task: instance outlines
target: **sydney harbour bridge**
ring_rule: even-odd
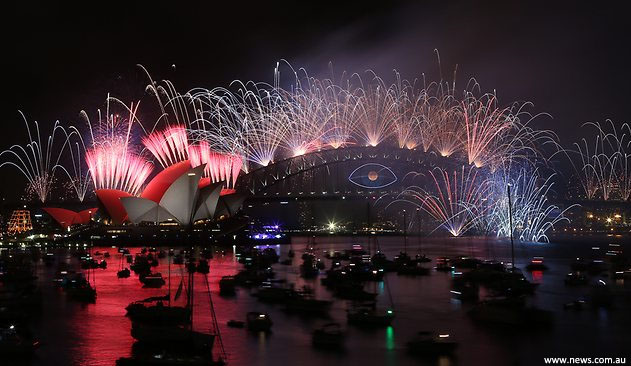
[[[356,228],[370,219],[388,221],[398,228],[403,224],[402,209],[407,205],[386,209],[390,203],[396,200],[410,187],[430,189],[435,185],[433,179],[428,173],[436,167],[453,171],[465,163],[454,157],[444,157],[432,152],[425,152],[421,149],[404,149],[387,146],[354,146],[317,151],[277,161],[266,166],[241,173],[236,187],[238,191],[248,195],[244,205],[244,212],[254,217],[301,230],[308,228],[325,226],[327,222],[355,222]],[[429,223],[434,221],[424,211],[410,214],[411,227],[418,228],[416,215],[423,215],[423,227],[431,230]]]
[[[308,197],[313,196],[323,198],[347,197],[391,194],[395,195],[400,193],[409,185],[424,185],[427,181],[426,174],[435,167],[450,168],[458,166],[460,162],[454,158],[440,156],[432,152],[425,152],[419,149],[394,149],[390,147],[355,146],[343,148],[323,150],[281,160],[267,166],[254,169],[244,174],[239,179],[236,190],[249,193],[253,198],[265,198]]]

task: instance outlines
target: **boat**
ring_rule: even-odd
[[[457,347],[458,343],[453,340],[449,333],[441,333],[437,334],[430,332],[422,331],[413,339],[407,342],[407,348],[409,353],[418,356],[432,357],[437,356],[449,355],[453,353]]]
[[[135,272],[135,273],[140,275],[145,274],[147,274],[151,272],[151,265],[149,261],[146,256],[139,255],[137,254],[133,262],[134,263],[130,265],[130,269]]]
[[[44,262],[46,266],[51,266],[54,264],[55,258],[54,253],[46,253],[46,254],[43,258],[43,262]]]
[[[208,261],[204,259],[200,259],[196,268],[197,272],[204,274],[208,274],[210,270],[210,267]]]
[[[37,340],[33,340],[20,334],[14,326],[11,325],[6,328],[0,328],[0,354],[4,357],[23,357],[28,355],[34,351],[39,346],[39,342]]]
[[[147,344],[178,346],[184,346],[189,347],[194,350],[211,350],[213,346],[215,335],[202,333],[192,330],[187,327],[158,324],[152,324],[137,322],[132,322],[131,336],[138,341]]]
[[[346,338],[346,333],[342,329],[340,323],[329,323],[324,325],[318,329],[314,330],[312,334],[312,342],[314,346],[328,348],[343,348]]]
[[[186,265],[187,271],[190,273],[195,273],[197,271],[197,267],[195,263],[192,261],[188,261]]]
[[[526,266],[526,270],[531,271],[544,271],[548,269],[548,268],[543,262],[543,257],[537,256],[538,257],[533,257],[533,258],[530,263]]]
[[[592,288],[591,291],[590,296],[592,307],[597,308],[601,307],[605,308],[609,308],[613,306],[613,294],[611,290],[604,280],[600,279]]]
[[[133,357],[120,359],[116,361],[118,365],[225,365],[226,354],[219,330],[210,291],[208,290],[212,328],[216,330],[212,335],[193,330],[193,317],[194,291],[192,291],[194,283],[194,273],[189,271],[186,295],[186,307],[180,307],[170,306],[170,293],[164,296],[156,297],[151,297],[142,301],[130,304],[128,308],[132,318],[131,336],[138,341],[132,347]],[[217,360],[213,360],[213,347],[216,342],[219,346],[219,356]],[[177,301],[183,290],[183,281],[181,281],[173,301]],[[206,289],[210,288],[207,276],[204,276]],[[147,302],[156,302],[156,305],[146,306]],[[169,306],[164,306],[163,301],[169,301]],[[170,277],[170,261],[169,263],[169,279]]]
[[[578,257],[574,259],[570,266],[573,271],[583,271],[587,270],[588,264],[583,258],[579,257]]]
[[[435,269],[438,271],[447,272],[452,271],[454,267],[451,265],[450,260],[449,258],[441,257],[436,259],[436,265]]]
[[[161,274],[162,273],[152,273],[145,275],[141,275],[139,278],[140,282],[143,283],[143,287],[146,288],[158,288],[162,287],[166,283],[164,279]]]
[[[131,272],[128,267],[118,271],[117,273],[117,277],[120,278],[126,278],[130,277]]]
[[[590,262],[587,266],[587,272],[591,275],[595,276],[600,274],[606,271],[607,269],[607,264],[601,259],[595,259]]]
[[[82,273],[73,273],[69,274],[62,280],[61,285],[68,295],[70,299],[82,302],[93,303],[96,301],[96,290],[91,286],[89,282]]]
[[[348,251],[341,252],[336,250],[332,251],[324,251],[324,256],[325,258],[339,261],[342,260],[349,260],[350,258]]]
[[[273,323],[271,319],[268,314],[257,312],[248,312],[246,316],[246,321],[248,329],[251,331],[257,332],[261,331],[265,332],[269,332]]]
[[[75,286],[67,288],[66,291],[69,297],[74,300],[87,303],[95,303],[97,295],[96,290],[86,281]]]
[[[418,276],[429,275],[430,273],[429,269],[420,265],[420,263],[411,262],[403,264],[398,268],[397,273],[399,275],[414,276]]]
[[[213,258],[213,253],[211,249],[209,248],[204,248],[200,254],[204,259],[209,260]]]
[[[471,257],[463,256],[462,256],[454,258],[451,262],[453,266],[454,267],[460,269],[473,269],[478,268],[482,261],[478,259]]]
[[[588,281],[587,277],[583,274],[579,272],[571,272],[566,275],[566,277],[564,281],[567,286],[576,286],[585,285],[589,282]]]
[[[390,308],[384,312],[380,312],[376,309],[366,308],[358,308],[347,311],[347,317],[348,323],[362,327],[385,327],[390,326],[394,318],[394,313]]]
[[[398,265],[394,261],[388,260],[386,256],[382,252],[378,251],[378,252],[374,254],[371,258],[371,262],[375,268],[388,272],[397,271]]]
[[[554,316],[552,312],[534,307],[525,306],[523,298],[508,298],[485,301],[477,305],[469,311],[469,315],[476,321],[483,325],[517,326],[523,329],[533,329],[549,327],[553,324]]]
[[[631,268],[628,268],[626,269],[614,271],[613,276],[614,279],[619,280],[631,279]]]
[[[291,296],[286,303],[286,310],[290,312],[294,312],[304,314],[318,314],[323,315],[328,313],[332,303],[331,301],[323,300],[316,299],[310,295],[300,294],[296,294]]]
[[[58,270],[55,275],[53,279],[54,284],[59,287],[64,287],[65,284],[69,282],[69,277],[73,277],[76,276],[76,272],[72,270]]]
[[[168,300],[168,295],[164,296],[152,297],[144,300],[131,303],[126,307],[127,315],[133,322],[138,322],[154,324],[163,324],[180,325],[185,324],[190,320],[191,312],[188,307],[172,306],[165,306],[162,300]],[[155,302],[155,304],[150,304],[151,302]]]
[[[586,301],[582,299],[577,299],[577,300],[569,302],[564,304],[563,307],[566,310],[582,310],[586,305]]]
[[[419,263],[426,263],[431,262],[431,259],[424,254],[417,254],[414,260]]]
[[[234,277],[235,276],[223,276],[220,280],[219,282],[220,292],[221,295],[234,295],[236,292],[236,281]]]
[[[278,287],[274,287],[266,285],[259,288],[257,292],[251,295],[258,298],[260,302],[273,303],[286,303],[294,293],[294,291],[290,289]]]
[[[245,322],[241,321],[234,320],[230,320],[227,322],[227,326],[229,327],[236,328],[242,328],[245,326]]]
[[[469,282],[462,282],[454,280],[453,288],[450,292],[454,298],[464,302],[477,302],[479,298],[479,286],[473,283]]]
[[[353,244],[350,250],[347,250],[347,254],[350,256],[359,256],[363,255],[367,253],[366,250],[363,249],[362,245],[358,244]]]
[[[339,285],[335,287],[334,297],[335,296],[341,299],[357,301],[372,301],[377,297],[377,293],[368,292],[363,289],[363,286],[355,284],[351,284],[347,285]]]
[[[214,360],[207,355],[171,354],[157,353],[155,354],[151,354],[133,357],[125,357],[119,358],[116,362],[116,366],[222,366],[227,363],[222,359]]]
[[[316,277],[319,273],[319,269],[317,265],[318,261],[315,256],[316,255],[305,253],[302,258],[303,258],[303,264],[300,265],[300,273],[301,277],[306,278],[312,278]]]

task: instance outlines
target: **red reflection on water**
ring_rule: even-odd
[[[92,252],[109,252],[110,257],[94,256],[98,261],[105,259],[108,264],[107,269],[95,269],[94,272],[97,295],[96,303],[84,305],[66,300],[64,292],[59,292],[62,309],[56,316],[63,318],[63,326],[68,328],[72,338],[72,365],[113,365],[118,358],[130,356],[134,339],[130,336],[131,322],[127,317],[125,307],[132,302],[154,296],[161,296],[169,293],[169,281],[161,288],[143,288],[138,278],[134,273],[128,278],[117,278],[121,257],[115,248],[101,248],[96,247]],[[204,274],[196,273],[194,284],[194,329],[206,333],[211,332],[212,324],[208,288],[215,295],[219,291],[218,282],[222,276],[236,274],[237,265],[231,254],[229,258],[220,257],[211,261],[211,272],[208,276],[208,284]],[[159,260],[159,266],[151,268],[153,272],[160,272],[167,280],[170,266],[171,282],[171,293],[173,297],[182,279],[186,290],[187,272],[183,265],[169,264],[168,257]],[[185,306],[187,296],[183,295],[171,305]],[[79,271],[79,261],[74,257],[70,262],[75,269]],[[225,307],[225,303],[215,302],[216,311],[221,312],[217,307]],[[135,255],[141,249],[132,249],[130,254]],[[124,267],[130,266],[124,261]]]
[[[543,271],[539,270],[534,270],[536,271],[532,271],[532,278],[533,282],[540,284],[543,280]]]

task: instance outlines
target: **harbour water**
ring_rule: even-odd
[[[431,271],[429,276],[407,277],[388,272],[383,282],[367,282],[366,290],[379,293],[378,302],[381,307],[393,307],[396,317],[391,327],[369,331],[346,325],[347,301],[336,299],[319,282],[324,273],[314,280],[301,279],[299,273],[300,256],[308,242],[308,238],[293,238],[291,245],[272,245],[284,260],[290,247],[297,253],[292,266],[274,265],[277,279],[285,279],[299,288],[305,285],[312,287],[317,298],[334,300],[328,319],[302,317],[285,313],[282,307],[260,303],[251,294],[255,291],[238,287],[236,296],[220,297],[218,283],[221,277],[234,274],[242,268],[231,249],[215,253],[210,263],[208,282],[226,351],[229,365],[402,365],[543,365],[543,357],[624,357],[631,351],[631,283],[600,276],[591,278],[592,283],[601,280],[610,285],[616,296],[612,309],[563,310],[563,304],[590,294],[590,286],[568,287],[563,284],[573,258],[580,256],[588,259],[605,258],[612,247],[627,253],[631,248],[628,238],[612,237],[595,240],[588,238],[548,244],[516,244],[516,265],[522,269],[533,256],[543,256],[549,269],[544,272],[524,272],[529,279],[540,284],[530,301],[538,307],[555,312],[554,327],[541,331],[490,327],[472,321],[466,314],[470,306],[451,297],[451,273]],[[116,277],[120,255],[115,248],[94,248],[93,252],[110,252],[107,269],[95,269],[97,296],[96,304],[83,305],[71,301],[52,282],[58,262],[63,261],[78,269],[78,260],[66,249],[56,249],[56,265],[46,267],[40,260],[36,270],[44,301],[41,313],[32,320],[32,330],[42,343],[30,365],[112,366],[119,357],[130,356],[134,340],[130,335],[131,323],[125,316],[125,307],[132,301],[165,294],[168,288],[144,290],[136,275],[123,279]],[[510,243],[490,239],[470,238],[451,239],[443,238],[425,239],[421,242],[412,237],[407,239],[407,250],[412,256],[421,249],[433,259],[439,256],[468,255],[480,258],[511,261]],[[460,344],[453,358],[416,359],[406,352],[406,342],[423,330],[448,333]],[[330,321],[342,323],[348,332],[345,349],[339,353],[314,349],[311,343],[311,331]],[[208,332],[212,326],[205,275],[196,273],[195,280],[194,328]],[[268,312],[274,323],[271,334],[254,334],[246,330],[227,327],[226,322],[231,319],[244,320],[248,311]],[[321,258],[324,251],[349,249],[352,244],[362,244],[368,249],[366,238],[331,237],[317,237],[315,251]],[[390,258],[404,249],[404,239],[400,237],[380,237],[378,241],[380,249]],[[172,294],[186,271],[179,265],[169,265],[165,257],[154,271],[167,275],[170,266]],[[133,255],[141,248],[130,248]],[[184,296],[177,303],[185,303]],[[325,260],[328,269],[331,261]]]

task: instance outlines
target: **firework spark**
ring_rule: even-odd
[[[598,198],[609,200],[616,197],[622,200],[628,200],[631,196],[631,127],[627,124],[623,124],[619,131],[612,121],[608,121],[610,127],[609,131],[598,123],[587,123],[582,126],[596,128],[596,133],[592,143],[585,138],[574,144],[575,150],[559,148],[559,151],[565,154],[571,164],[585,194],[586,198],[592,200]]]
[[[34,121],[34,134],[29,123],[24,114],[20,110],[20,114],[26,127],[28,138],[28,143],[24,146],[15,144],[8,149],[0,152],[0,157],[5,159],[0,163],[0,167],[7,165],[17,168],[28,180],[28,184],[27,191],[34,192],[38,199],[43,203],[48,199],[52,187],[54,172],[54,167],[58,165],[63,149],[57,152],[55,150],[56,133],[64,128],[56,121],[50,134],[43,145],[38,121]]]
[[[83,202],[91,184],[89,169],[84,169],[84,165],[86,146],[81,134],[77,128],[70,125],[68,133],[65,129],[61,130],[65,133],[66,141],[62,150],[63,151],[67,145],[70,158],[66,163],[57,164],[54,169],[60,169],[65,173],[69,180],[69,185],[74,191],[80,202]],[[65,166],[69,163],[69,167]]]
[[[510,129],[513,121],[508,108],[498,108],[495,95],[486,95],[481,98],[475,98],[470,92],[468,96],[461,104],[465,134],[464,144],[469,164],[473,164],[478,167],[486,165],[498,154],[494,149],[498,146],[504,132]]]
[[[181,126],[175,126],[159,131],[155,131],[141,140],[143,144],[154,156],[163,168],[165,168],[174,164],[188,159],[188,139],[186,129]]]
[[[478,171],[474,166],[467,169],[463,166],[460,171],[454,170],[451,174],[447,171],[437,167],[429,172],[434,184],[434,190],[427,190],[416,187],[411,187],[404,191],[402,195],[428,213],[439,222],[441,227],[448,231],[452,236],[457,237],[466,233],[472,228],[477,225],[479,220],[483,217],[487,209],[485,203],[489,186],[487,181],[478,177]]]
[[[507,191],[507,188],[510,184],[511,191],[513,230],[512,235],[520,241],[535,242],[548,242],[547,232],[557,224],[563,221],[570,222],[565,213],[577,205],[571,206],[561,211],[557,206],[548,203],[548,197],[553,185],[552,181],[555,174],[550,175],[544,181],[539,177],[538,169],[533,170],[521,169],[515,178],[511,176],[510,169],[500,171],[490,178],[492,188],[491,199],[493,203],[488,213],[488,223],[491,232],[495,232],[498,237],[508,237],[511,232]]]
[[[226,181],[226,188],[234,188],[236,184],[239,174],[243,165],[242,159],[238,156],[219,153],[212,151],[206,143],[202,141],[195,145],[190,146],[188,153],[193,166],[197,166],[205,164],[204,173],[205,177],[209,177],[212,183]]]
[[[130,116],[126,119],[117,114],[110,114],[109,97],[104,117],[99,110],[99,118],[96,124],[91,123],[87,113],[81,111],[90,129],[91,147],[87,148],[85,154],[86,161],[95,189],[118,189],[136,195],[140,193],[142,186],[153,170],[153,165],[141,157],[133,153],[133,148],[131,144],[132,127],[137,120],[136,113],[138,105],[132,104],[128,111]]]

